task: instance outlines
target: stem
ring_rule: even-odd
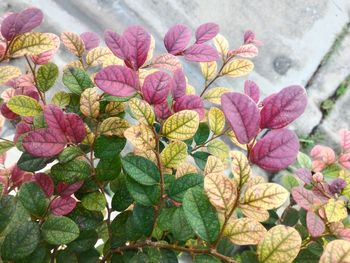
[[[0,62],[5,61],[3,60],[7,59],[7,53],[9,49],[10,45],[11,45],[14,38],[10,39],[12,40],[6,42],[6,48],[4,54],[4,55],[0,60]]]
[[[13,141],[0,137],[0,140],[8,142],[13,143]]]
[[[34,79],[35,85],[36,88],[43,103],[45,106],[46,102],[45,99],[42,93],[38,88],[38,84],[37,82],[35,69],[34,69],[29,60],[27,55],[24,56],[30,69]]]
[[[226,128],[222,133],[214,136],[210,139],[205,142],[205,143],[197,145],[195,148],[193,148],[191,152],[193,152],[201,148],[201,147],[205,147],[206,145],[207,144],[212,141],[226,134],[230,129],[231,128]]]

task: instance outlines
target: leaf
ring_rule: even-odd
[[[237,198],[237,186],[224,174],[213,173],[213,174],[210,173],[205,175],[204,182],[204,189],[212,205],[218,209],[222,209],[228,212],[236,202]]]
[[[108,181],[113,180],[119,176],[121,172],[121,160],[119,156],[114,157],[116,158],[106,159],[101,159],[98,163],[98,164],[96,168],[96,178],[101,181]]]
[[[77,146],[72,146],[65,148],[60,154],[58,157],[59,162],[62,163],[66,163],[80,156],[83,156],[84,154],[84,152]]]
[[[94,85],[86,71],[82,69],[75,67],[67,67],[63,72],[63,76],[62,80],[65,86],[72,92],[78,95],[80,95],[85,89],[94,87]]]
[[[23,223],[13,229],[5,238],[2,244],[1,249],[1,256],[2,260],[6,261],[11,260],[9,261],[17,260],[21,259],[31,254],[35,250],[39,243],[40,239],[40,232],[38,224],[36,222],[32,222],[24,221]]]
[[[40,217],[44,215],[49,204],[49,202],[45,195],[43,191],[39,186],[39,185],[33,182],[27,182],[21,186],[18,196],[19,199],[27,211],[32,215],[37,216],[35,217]]]
[[[263,222],[269,219],[269,215],[270,216],[268,211],[262,208],[258,207],[252,207],[248,205],[244,205],[240,204],[239,207],[240,208],[242,213],[247,217],[255,220],[259,222]]]
[[[184,52],[184,56],[186,60],[197,62],[205,62],[214,61],[218,59],[219,57],[217,52],[214,48],[207,44],[195,44],[187,48]]]
[[[229,50],[229,44],[227,40],[223,35],[219,34],[218,33],[214,39],[213,38],[214,45],[216,49],[221,55],[224,59],[225,58]]]
[[[9,66],[4,66],[0,67],[0,84],[3,84],[7,82],[7,81],[20,76],[22,74],[20,69],[18,67],[7,65]]]
[[[333,240],[327,244],[319,262],[322,263],[345,263],[349,261],[350,261],[350,242],[343,240]]]
[[[202,120],[205,116],[205,111],[203,102],[200,96],[194,95],[185,95],[181,97],[177,99],[176,99],[175,103],[173,106],[174,111],[177,112],[184,110],[193,110],[197,112],[199,116],[200,120]]]
[[[325,230],[325,225],[321,218],[316,214],[312,211],[308,211],[307,214],[306,220],[307,224],[307,228],[312,237],[317,237],[322,235]]]
[[[176,54],[181,52],[185,49],[189,42],[191,38],[191,31],[187,26],[179,24],[177,24],[169,29],[164,38],[164,44],[167,50],[170,54],[176,55]]]
[[[165,167],[170,168],[175,168],[186,159],[187,155],[187,145],[183,142],[179,141],[175,141],[167,145],[163,150],[160,155],[160,158],[161,162]]]
[[[96,211],[101,211],[105,209],[106,207],[106,199],[103,193],[99,192],[91,192],[93,193],[88,193],[86,196],[85,194],[81,200],[82,204],[87,210]]]
[[[153,104],[160,104],[164,102],[166,100],[169,93],[171,89],[171,80],[170,76],[166,73],[164,72],[158,71],[156,72],[151,74],[146,77],[144,83],[142,87],[142,93],[144,98],[148,103]]]
[[[97,94],[97,90],[94,86],[94,88],[89,88],[83,91],[80,98],[80,110],[85,116],[93,118],[97,118],[99,114],[100,103],[99,102],[99,95]]]
[[[140,123],[139,125],[132,126],[129,128],[125,130],[124,135],[127,140],[131,142],[131,144],[135,146],[137,148],[143,151],[147,150],[151,150],[155,149],[156,145],[156,140],[155,136],[153,132],[149,127],[144,124]]]
[[[216,139],[211,141],[207,144],[207,149],[209,153],[219,158],[223,161],[225,161],[227,160],[229,156],[229,152],[230,148],[221,140],[220,139]]]
[[[197,165],[199,169],[204,170],[205,166],[207,162],[207,160],[210,155],[208,152],[198,151],[192,154],[192,155],[196,164]]]
[[[17,57],[25,55],[37,55],[41,53],[55,48],[55,44],[52,38],[48,34],[50,33],[31,32],[25,33],[18,36],[13,40],[9,48],[9,54],[13,57]]]
[[[217,65],[216,61],[212,61],[210,62],[200,62],[200,66],[202,74],[204,77],[206,81],[210,80],[214,78],[217,72]]]
[[[65,182],[65,183],[72,184],[87,179],[91,174],[91,170],[90,166],[87,162],[80,160],[75,159],[69,162],[63,164],[61,163],[55,164],[51,169],[51,175],[55,182],[56,181]]]
[[[110,30],[106,30],[104,34],[105,41],[108,48],[112,51],[114,55],[123,60],[127,59],[129,55],[129,46],[127,40],[122,36],[121,36],[117,33]]]
[[[50,244],[55,245],[60,245],[67,244],[78,238],[80,232],[78,227],[76,223],[72,220],[67,217],[62,216],[56,217],[58,216],[49,216],[46,220],[41,227],[42,233],[43,238]]]
[[[100,128],[100,130],[99,130],[101,134],[107,136],[111,136],[115,135],[116,136],[123,137],[124,132],[129,128],[129,123],[125,120],[118,117],[111,117],[106,119],[101,123]]]
[[[84,230],[86,231],[81,231],[79,237],[68,245],[68,250],[74,251],[75,252],[80,253],[79,257],[79,260],[81,260],[81,256],[80,255],[84,254],[86,257],[85,261],[83,258],[82,262],[86,262],[90,260],[92,261],[99,258],[99,254],[96,250],[92,250],[98,239],[98,233],[94,230]],[[97,254],[93,253],[93,256],[91,252],[91,251],[95,251]]]
[[[81,34],[80,33],[80,38],[83,40],[85,47],[86,50],[88,51],[99,46],[100,42],[98,34],[97,34],[94,32],[85,32]]]
[[[208,116],[208,123],[210,128],[213,132],[213,133],[217,135],[221,134],[225,126],[225,118],[224,114],[220,109],[213,107],[209,109]]]
[[[221,105],[221,99],[222,95],[231,91],[231,89],[224,87],[215,87],[206,92],[204,96],[204,99],[208,100],[210,102]]]
[[[297,186],[299,187],[294,187],[291,192],[292,196],[294,200],[298,205],[306,210],[312,210],[319,207],[320,206],[325,202],[322,200],[310,190],[306,189],[301,186]]]
[[[251,98],[252,98],[255,103],[257,103],[259,102],[260,94],[260,90],[257,84],[254,82],[250,80],[246,80],[244,84],[244,93]]]
[[[176,56],[173,55],[168,53],[166,53],[158,56],[153,60],[150,66],[154,68],[163,69],[172,72],[174,72],[179,69],[181,70],[182,68],[182,66],[179,60]]]
[[[299,149],[299,142],[297,137],[294,132],[286,129],[281,129],[279,130],[272,130],[255,144],[251,150],[250,159],[253,163],[266,170],[271,171],[278,171],[286,168],[293,163],[296,159]]]
[[[41,188],[44,192],[45,194],[48,198],[52,196],[54,192],[54,184],[52,179],[51,178],[51,177],[44,173],[36,173],[34,176],[34,180]]]
[[[232,77],[239,77],[244,76],[248,74],[253,70],[254,66],[254,65],[250,60],[242,59],[236,59],[227,63],[224,67],[222,71],[222,75],[226,75]]]
[[[115,96],[121,97],[125,97],[132,96],[138,89],[138,79],[136,73],[131,69],[124,66],[116,65],[111,65],[99,71],[95,76],[95,82],[98,87],[102,90],[108,94]]]
[[[57,92],[57,94],[56,92],[51,101],[52,103],[53,104],[59,107],[66,107],[70,102],[70,95],[68,93],[61,91]]]
[[[203,176],[199,174],[191,174],[191,173],[182,176],[176,179],[170,186],[168,190],[168,193],[169,197],[178,202],[182,202],[184,196],[188,189],[194,188],[194,187],[198,186],[202,187],[203,183]]]
[[[243,204],[268,210],[277,208],[281,206],[285,203],[289,196],[289,192],[281,186],[277,184],[273,183],[263,183],[255,185],[248,188],[244,194],[244,196],[241,202]]]
[[[80,189],[80,187],[84,184],[82,183],[84,182],[80,181],[72,184],[67,184],[62,182],[58,182],[56,189],[58,194],[63,197],[68,197],[72,195],[75,192]]]
[[[42,113],[42,109],[40,104],[34,99],[28,96],[22,95],[18,95],[11,97],[7,104],[6,104],[9,109],[13,112],[21,116],[37,116],[41,114]]]
[[[204,174],[205,176],[211,174],[212,176],[217,175],[223,175],[225,172],[225,167],[222,161],[218,157],[211,155],[210,155],[207,160],[204,170]]]
[[[167,138],[177,140],[186,140],[192,138],[196,132],[198,128],[199,124],[199,116],[197,112],[190,110],[184,110],[174,114],[170,117],[164,122],[162,132]]]
[[[245,58],[253,58],[257,56],[258,54],[258,49],[255,45],[251,44],[245,44],[232,51],[230,51],[230,54],[233,55]]]
[[[78,57],[81,57],[85,51],[85,47],[84,43],[82,39],[79,35],[72,32],[63,32],[60,37],[62,42],[67,49],[73,54]]]
[[[347,216],[347,211],[344,200],[336,200],[333,198],[332,197],[324,207],[325,213],[325,214],[327,218],[328,222],[337,222],[342,220],[346,218]]]
[[[213,23],[207,23],[200,25],[197,29],[195,34],[196,40],[196,44],[201,44],[206,42],[210,40],[215,37],[218,33],[219,31],[219,27],[217,24]]]
[[[295,259],[298,254],[300,250],[301,244],[301,238],[298,232],[294,228],[288,227],[282,225],[278,225],[270,229],[265,236],[260,242],[257,247],[257,251],[259,262],[264,263],[273,263],[278,262],[291,263]]]
[[[350,131],[346,129],[342,129],[338,131],[338,133],[340,140],[340,144],[344,152],[348,151],[350,148]],[[1,80],[1,76],[0,78]]]
[[[124,169],[130,177],[139,183],[143,185],[154,185],[159,183],[160,179],[160,175],[158,167],[151,161],[143,157],[134,155],[128,155],[123,158],[122,159],[122,164]]]
[[[4,154],[5,153],[13,147],[16,145],[13,142],[9,141],[1,140],[0,143],[0,155]]]
[[[119,155],[119,154],[123,149],[125,146],[126,142],[125,138],[123,138],[112,136],[114,137],[99,136],[96,140],[95,145],[94,143],[95,149],[95,157],[102,159],[112,159]]]
[[[245,95],[237,92],[233,92],[222,95],[222,107],[224,114],[235,134],[239,143],[244,144],[249,143],[252,139],[256,137],[259,131],[260,116],[258,107],[252,99]]]
[[[243,185],[248,181],[252,174],[252,171],[247,158],[241,151],[232,151],[230,152],[231,162],[231,169],[233,176],[234,179],[239,187]]]
[[[102,65],[107,58],[113,57],[118,61],[120,61],[120,65],[124,64],[123,63],[123,61],[116,57],[115,58],[113,54],[108,47],[95,47],[88,52],[86,56],[86,61],[87,65],[91,66],[95,66]]]
[[[133,116],[135,118],[139,121],[141,122],[145,122],[146,124],[153,125],[153,124],[155,120],[155,116],[152,108],[146,101],[136,98],[132,98],[128,103],[129,106]]]
[[[46,165],[52,161],[52,158],[38,157],[33,156],[26,152],[24,152],[21,156],[19,160],[17,161],[17,165],[20,169],[24,171],[33,172],[38,171],[46,167]]]
[[[58,197],[58,198],[53,200],[50,204],[50,209],[52,214],[58,216],[62,216],[68,214],[75,208],[76,204],[76,200],[72,197],[68,196],[69,197]]]
[[[110,185],[112,190],[114,191],[114,193],[111,204],[113,209],[120,212],[125,210],[133,203],[133,199],[130,194],[127,188],[126,182],[126,178],[125,174],[120,174],[116,179],[112,181]],[[116,190],[115,192],[113,188],[112,188],[113,186]]]
[[[255,245],[259,243],[261,239],[263,239],[267,232],[263,225],[257,221],[253,219],[247,218],[242,218],[238,219],[230,219],[224,231],[224,236],[228,237],[233,244],[240,245]]]
[[[183,202],[183,207],[186,218],[192,228],[198,236],[202,239],[211,243],[215,242],[219,233],[220,229],[220,225],[215,209],[211,205],[208,199],[205,195],[202,189],[198,188],[192,188],[187,191],[184,197]]]
[[[130,194],[137,204],[138,203],[147,206],[155,205],[158,203],[160,196],[160,189],[159,185],[143,185],[138,183],[130,177],[128,175],[126,182],[127,187]]]
[[[59,73],[57,65],[53,63],[47,63],[47,64],[40,66],[37,72],[36,78],[37,80],[38,88],[41,92],[45,92],[49,90],[52,86],[53,87],[57,79]]]

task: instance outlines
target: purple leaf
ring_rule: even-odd
[[[58,197],[52,201],[50,205],[50,209],[52,214],[58,216],[62,216],[68,214],[74,209],[76,205],[76,201],[74,198],[70,197]]]
[[[98,35],[94,32],[85,32],[81,34],[80,35],[80,36],[84,43],[85,47],[86,50],[88,51],[94,48],[99,46],[100,41]]]
[[[31,129],[31,128],[29,124],[24,122],[21,122],[16,125],[16,130],[15,135],[13,140],[15,144],[16,142],[17,144],[18,139],[24,134],[32,130]]]
[[[115,96],[123,97],[127,97],[133,95],[138,89],[138,78],[135,72],[129,68],[124,66],[116,65],[112,65],[103,69],[96,74],[95,78],[95,82],[98,87],[102,90],[108,94]]]
[[[41,157],[49,157],[54,156],[61,152],[64,148],[67,142],[65,136],[61,133],[56,130],[48,128],[42,128],[28,133],[23,140],[23,146],[25,150],[29,153],[34,156]]]
[[[22,170],[15,164],[11,172],[11,177],[10,179],[13,185],[15,186],[19,186],[25,182],[28,181],[30,181],[32,176],[32,173],[29,173]]]
[[[268,171],[278,171],[288,167],[290,165],[295,161],[299,150],[299,142],[297,137],[295,133],[287,129],[281,129],[277,130],[273,130],[269,131],[266,135],[255,144],[251,151],[250,156],[250,160],[255,164],[264,169]]]
[[[166,100],[169,93],[171,89],[171,79],[169,75],[163,72],[159,71],[156,72],[151,74],[146,77],[142,88],[142,93],[144,97],[145,100],[149,103],[154,105],[163,103]]]
[[[195,95],[186,95],[177,99],[174,105],[174,111],[177,112],[181,111],[182,110],[192,110],[196,111],[199,115],[200,120],[202,120],[205,116],[205,111],[202,99],[199,96]]]
[[[4,103],[0,105],[2,106],[1,107],[0,110],[2,115],[7,119],[12,120],[13,120],[20,116],[10,110],[7,105],[8,104]]]
[[[219,32],[219,27],[217,24],[213,23],[207,23],[200,25],[197,29],[195,34],[196,40],[196,44],[201,44],[210,40],[216,36]]]
[[[9,41],[10,40],[17,34],[15,26],[16,26],[16,21],[19,14],[17,13],[13,13],[9,15],[2,21],[1,26],[1,34],[5,39]]]
[[[306,219],[307,227],[307,228],[310,233],[312,237],[317,237],[322,235],[325,230],[325,225],[321,218],[318,215],[311,211],[309,211],[308,210]]]
[[[246,80],[244,84],[244,93],[250,97],[251,98],[257,103],[259,102],[260,94],[260,90],[258,86],[255,82],[250,80]]]
[[[341,193],[343,189],[347,186],[347,184],[345,180],[341,178],[337,178],[335,179],[330,183],[329,188],[330,192],[333,194],[337,194]]]
[[[173,75],[172,88],[173,97],[175,100],[183,96],[185,96],[186,92],[186,79],[182,69],[177,69],[174,73]]]
[[[44,109],[44,116],[46,123],[50,129],[52,129],[58,132],[64,133],[66,129],[66,122],[64,113],[62,109],[56,105],[50,104],[51,105],[46,105]]]
[[[51,177],[44,173],[36,173],[34,176],[34,180],[41,188],[45,193],[47,197],[51,197],[53,195],[54,191],[54,184],[52,179],[51,178]]]
[[[117,33],[110,30],[106,30],[104,34],[105,42],[108,47],[112,52],[113,54],[121,59],[125,60],[127,59],[129,55],[129,51],[128,44],[124,37],[121,36]]]
[[[252,139],[256,137],[259,131],[260,116],[258,108],[254,101],[249,97],[247,95],[235,92],[225,93],[221,98],[222,108],[226,118],[235,134],[238,140],[241,144],[245,144],[249,143]]]
[[[294,187],[291,192],[294,200],[298,205],[300,207],[305,209],[306,210],[311,210],[315,207],[319,206],[319,205],[323,204],[323,201],[318,197],[310,190],[305,189],[303,186],[297,186],[299,187]]]
[[[214,48],[207,44],[194,44],[184,51],[184,56],[187,60],[197,62],[205,62],[214,61],[218,59],[219,57],[218,52]]]
[[[184,25],[178,24],[169,29],[164,38],[164,44],[166,48],[169,53],[175,55],[185,50],[191,38],[191,31],[188,27]]]
[[[86,136],[86,132],[85,125],[83,121],[77,114],[73,113],[69,113],[65,115],[66,128],[65,133],[65,134],[68,141],[71,142],[75,144],[82,142]]]
[[[285,127],[301,115],[304,111],[307,105],[307,98],[305,89],[299,86],[290,86],[283,89],[275,95],[268,100],[264,102],[264,106],[261,112],[261,128],[279,129]]]
[[[133,68],[137,70],[145,63],[150,46],[151,41],[151,37],[149,33],[145,31],[142,27],[138,26],[132,26],[130,27],[129,27],[124,31],[123,36],[125,38],[129,45],[129,55],[128,59],[131,63]]]
[[[299,179],[301,179],[304,183],[308,184],[312,182],[312,175],[310,171],[304,168],[300,168],[295,171],[295,175],[297,175]]]
[[[162,102],[164,103],[154,105],[154,110],[156,115],[158,119],[162,119],[162,120],[166,119],[172,115],[171,109],[170,109],[168,104],[167,101]]]
[[[35,28],[41,24],[43,20],[43,13],[40,9],[31,7],[33,8],[30,8],[23,10],[25,11],[20,12],[18,16],[17,16],[15,28],[16,32],[16,34],[20,34],[28,32]]]
[[[57,189],[56,189],[59,196],[66,197],[70,196],[80,189],[81,187],[84,183],[83,181],[80,181],[72,184],[68,184],[61,182],[60,181],[57,185]]]

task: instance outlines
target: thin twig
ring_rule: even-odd
[[[35,85],[36,88],[43,103],[45,106],[46,102],[45,99],[41,91],[39,90],[37,81],[35,69],[34,69],[29,60],[27,55],[24,56],[30,69],[34,79]]]
[[[197,145],[196,147],[192,149],[191,153],[201,148],[207,146],[205,145],[212,141],[226,134],[230,129],[231,128],[226,128],[222,133],[214,136],[213,137],[202,144]]]

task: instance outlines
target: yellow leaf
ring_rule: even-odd
[[[231,89],[224,87],[216,87],[211,89],[205,93],[204,98],[205,99],[212,103],[221,105],[221,96],[226,93],[231,92]]]
[[[114,56],[110,49],[106,47],[97,47],[93,49],[92,49],[87,53],[86,57],[86,61],[87,65],[91,66],[95,66],[102,65],[105,59],[110,56]]]
[[[231,129],[230,131],[225,134],[229,137],[229,138],[233,144],[240,148],[244,150],[247,150],[247,146],[248,145],[239,143],[234,132]]]
[[[267,231],[262,224],[255,220],[250,218],[242,218],[238,219],[230,219],[224,231],[224,235],[229,238],[231,242],[237,245],[254,245],[258,244],[265,235]]]
[[[293,228],[282,225],[278,225],[270,229],[265,236],[258,245],[257,250],[258,258],[260,263],[277,263],[275,262],[291,263],[297,256],[300,250],[301,244],[301,238],[298,232]]]
[[[170,168],[175,168],[186,159],[187,155],[187,145],[183,142],[179,141],[175,141],[167,145],[163,150],[160,155],[161,162],[165,167]]]
[[[234,178],[237,184],[240,186],[244,185],[247,182],[251,175],[251,168],[249,164],[249,162],[247,158],[242,152],[238,151],[232,151],[230,152],[231,162],[231,170]]]
[[[134,150],[134,154],[140,156],[144,157],[155,163],[157,163],[157,159],[156,155],[153,150],[149,149],[145,149],[135,148]]]
[[[349,199],[350,199],[350,171],[348,171],[344,169],[343,169],[339,172],[339,176],[338,177],[342,179],[346,182],[346,187],[342,190],[341,194],[345,196]]]
[[[143,151],[153,149],[155,148],[156,144],[155,136],[151,128],[146,125],[142,123],[139,124],[131,127],[125,130],[124,135],[131,144]]]
[[[197,112],[190,110],[184,110],[174,114],[167,119],[164,123],[162,131],[163,135],[170,139],[177,140],[186,140],[192,138],[196,132],[198,128],[199,124],[199,116]]]
[[[254,65],[250,60],[244,59],[236,59],[227,63],[224,67],[222,71],[222,75],[226,75],[232,77],[238,77],[243,76],[248,74],[253,70],[254,66]]]
[[[198,172],[196,166],[193,165],[193,164],[186,162],[182,162],[177,168],[176,172],[175,177],[178,178],[186,174],[192,173],[196,173]]]
[[[85,144],[89,145],[93,145],[95,140],[95,135],[85,123],[85,129],[87,134],[82,143]]]
[[[235,203],[237,198],[237,188],[235,184],[228,177],[223,174],[207,174],[204,178],[204,189],[212,205],[219,209],[222,209],[226,211],[229,211]]]
[[[111,65],[125,65],[124,62],[124,61],[117,57],[113,55],[108,55],[110,56],[105,56],[102,61],[102,67],[104,68]]]
[[[204,174],[205,176],[209,174],[224,174],[225,168],[220,158],[216,157],[217,156],[210,155],[207,160],[207,162],[204,169]]]
[[[25,33],[18,36],[14,39],[9,48],[9,53],[12,57],[16,57],[26,55],[37,55],[44,52],[56,47],[55,43],[51,36],[48,33],[30,32],[29,33]]]
[[[70,102],[70,94],[62,91],[60,91],[56,93],[55,94],[52,98],[51,103],[58,106],[62,108],[66,107]]]
[[[99,109],[100,105],[99,100],[99,94],[98,96],[96,87],[92,88],[89,88],[84,90],[81,95],[80,100],[80,110],[85,116],[93,118],[97,118],[99,114]]]
[[[67,49],[73,54],[78,57],[81,57],[85,51],[85,46],[83,41],[79,35],[75,33],[71,32],[63,32],[60,37],[62,42]]]
[[[80,69],[84,70],[84,67],[82,63],[80,62],[82,61],[77,60],[73,60],[75,61],[72,61],[64,66],[64,70],[66,70],[68,68],[80,68]]]
[[[345,240],[333,240],[327,244],[321,257],[319,263],[346,263],[350,262],[350,242]]]
[[[248,180],[246,184],[246,187],[250,187],[258,184],[265,183],[266,181],[264,177],[260,176],[251,176]]]
[[[195,88],[191,85],[187,83],[185,92],[187,96],[188,95],[195,95],[196,93]]]
[[[328,222],[337,222],[342,220],[346,218],[347,216],[347,211],[344,200],[335,200],[334,198],[330,198],[332,199],[329,199],[327,204],[324,207],[325,212]]]
[[[21,75],[21,71],[18,67],[12,66],[2,66],[4,67],[0,67],[0,85],[8,81]]]
[[[210,141],[207,145],[207,149],[209,153],[219,158],[223,161],[225,161],[228,159],[229,155],[229,147],[222,141],[218,139],[217,139]]]
[[[113,101],[108,103],[105,109],[105,113],[110,114],[108,115],[113,116],[117,115],[125,110],[125,104],[126,103],[122,102]]]
[[[220,109],[213,107],[212,109],[211,107],[208,113],[208,123],[210,128],[213,132],[215,135],[221,134],[225,126],[225,118],[224,114]]]
[[[229,48],[229,44],[227,40],[223,35],[219,34],[218,33],[214,39],[213,38],[214,45],[217,51],[221,54],[223,58],[225,58],[228,52]]]
[[[280,207],[288,199],[289,195],[288,191],[280,185],[273,183],[261,183],[263,184],[258,184],[248,188],[245,193],[243,199],[241,203],[247,205],[254,207],[259,207],[266,210],[273,209]]]
[[[214,78],[217,72],[217,65],[216,61],[213,61],[209,62],[200,62],[200,66],[202,74],[204,77],[206,81]]]
[[[267,210],[257,207],[252,207],[248,205],[244,205],[240,204],[239,207],[240,208],[242,213],[247,217],[253,219],[257,221],[262,222],[266,221],[269,217],[269,213]]]
[[[155,120],[155,116],[154,112],[152,108],[146,101],[136,98],[132,98],[129,102],[128,104],[132,113],[135,118],[136,119],[141,122],[145,122],[152,126]]]
[[[129,127],[129,123],[125,120],[118,117],[111,117],[106,119],[101,123],[100,128],[100,133],[107,136],[111,136],[115,135],[121,137],[123,137],[123,134],[125,130]]]
[[[7,103],[8,108],[13,112],[21,116],[31,116],[31,117],[39,115],[42,113],[42,108],[40,104],[34,99],[28,96],[22,95],[16,95],[18,96],[13,96]]]

